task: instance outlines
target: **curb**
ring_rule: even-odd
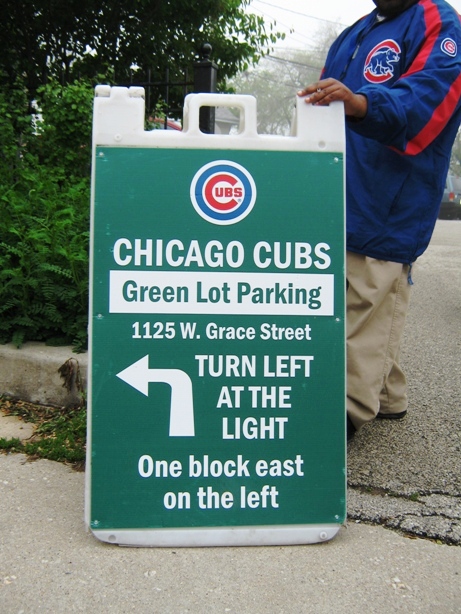
[[[63,406],[70,406],[81,402],[80,390],[86,390],[87,384],[88,353],[76,354],[71,347],[51,347],[39,342],[26,342],[20,350],[13,344],[0,345],[0,395],[4,395],[30,402],[44,405]],[[62,375],[58,372],[62,367]]]

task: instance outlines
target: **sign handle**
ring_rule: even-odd
[[[198,94],[190,94],[186,96],[184,106],[183,127],[183,131],[190,135],[199,135],[204,136],[199,127],[200,107],[217,107],[238,108],[240,112],[239,132],[239,136],[246,137],[254,137],[258,135],[257,130],[257,105],[255,97],[248,95],[239,95],[208,93],[202,93]],[[210,135],[210,137],[219,136],[222,138],[222,135]]]

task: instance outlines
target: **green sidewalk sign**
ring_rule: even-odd
[[[256,135],[255,104],[253,97],[192,94],[185,103],[184,132],[143,131],[144,106],[140,90],[101,87],[95,100],[90,335],[89,427],[86,521],[95,536],[106,542],[140,546],[243,545],[312,543],[333,538],[345,518],[345,375],[343,111],[339,105],[321,109],[299,107],[293,137],[271,137]],[[240,107],[245,125],[238,135],[203,135],[198,129],[199,107],[203,105]]]

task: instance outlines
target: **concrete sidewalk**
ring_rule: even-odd
[[[0,601],[2,614],[23,614],[85,612],[102,614],[211,613],[265,614],[270,613],[360,614],[396,612],[446,614],[461,612],[461,549],[418,539],[409,539],[383,528],[351,522],[331,541],[325,544],[293,547],[174,549],[133,549],[103,544],[85,531],[83,520],[84,476],[61,464],[43,460],[31,462],[23,455],[0,455]]]

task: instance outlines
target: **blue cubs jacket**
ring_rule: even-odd
[[[421,0],[396,17],[380,21],[377,9],[343,32],[330,49],[322,75],[340,80],[354,92],[365,95],[368,101],[368,112],[363,120],[346,119],[346,154],[347,250],[375,258],[410,264],[423,253],[429,243],[437,217],[447,174],[452,147],[461,119],[461,28],[459,15],[443,0]]]

